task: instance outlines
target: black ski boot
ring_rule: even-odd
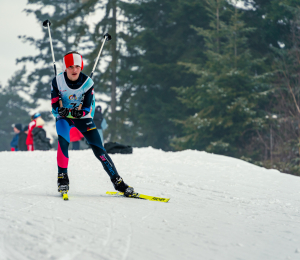
[[[66,173],[58,173],[58,178],[57,182],[58,188],[58,192],[67,191],[69,190],[69,181],[68,174]]]
[[[114,187],[116,190],[124,193],[124,195],[128,197],[128,196],[133,195],[134,191],[134,188],[129,186],[125,183],[121,177],[117,177],[117,178],[111,180],[114,186]]]

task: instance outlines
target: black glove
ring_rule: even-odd
[[[79,119],[84,115],[84,111],[82,110],[78,110],[78,108],[75,108],[71,110],[71,113],[72,117]]]
[[[63,117],[67,117],[69,113],[69,109],[64,107],[60,107],[59,109],[58,107],[58,111],[59,115]]]

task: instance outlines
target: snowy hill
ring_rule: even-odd
[[[57,173],[55,151],[45,152],[0,152],[0,260],[47,259],[56,260],[115,259],[119,260],[196,259],[230,260],[235,259],[263,260],[270,259],[300,259],[300,178],[255,166],[237,159],[197,151],[165,152],[151,148],[135,148],[133,155],[111,155],[120,174],[129,185],[133,186],[135,190],[144,194],[172,198],[168,203],[155,202],[117,197],[106,195],[106,191],[113,191],[112,184],[91,150],[81,151],[70,151],[70,165],[69,169],[70,183],[69,201],[63,201],[57,191],[56,183]],[[84,165],[87,160],[90,165]]]

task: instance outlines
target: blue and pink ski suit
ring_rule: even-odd
[[[57,163],[58,167],[58,173],[67,173],[68,163],[69,162],[68,149],[70,142],[70,129],[75,126],[84,136],[91,147],[97,159],[101,162],[103,167],[112,180],[120,176],[119,175],[111,159],[102,145],[102,141],[100,136],[93,121],[93,117],[95,108],[94,85],[93,80],[83,73],[80,73],[79,78],[75,81],[71,81],[67,78],[66,71],[58,75],[52,80],[51,93],[52,113],[56,119],[56,129],[58,136]],[[58,114],[59,102],[59,98],[60,96],[64,107],[71,109],[78,107],[82,101],[82,109],[84,113],[80,119],[76,119],[71,116],[71,112],[67,117],[62,117]]]

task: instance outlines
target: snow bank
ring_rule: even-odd
[[[63,201],[57,192],[56,181],[57,172],[55,152],[0,152],[1,169],[0,194],[0,260],[18,259],[57,259],[61,260],[106,259],[140,260],[165,259],[219,259],[223,260],[242,259],[273,259],[300,259],[300,249],[299,178],[259,167],[237,159],[190,150],[179,152],[166,152],[149,148],[135,148],[133,155],[115,155],[111,156],[120,174],[129,185],[133,186],[135,190],[144,194],[171,198],[170,203],[163,203],[109,196],[104,193],[114,189],[101,165],[90,150],[80,151],[70,151],[70,165],[69,169],[70,183],[69,201]]]

